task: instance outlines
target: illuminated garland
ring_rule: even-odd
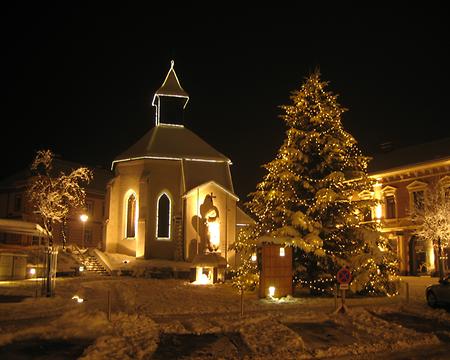
[[[372,190],[374,180],[369,178],[367,172],[368,158],[362,155],[355,139],[342,128],[341,117],[346,110],[338,104],[336,95],[325,90],[327,83],[320,80],[320,74],[315,71],[291,97],[292,104],[282,106],[284,113],[281,117],[287,125],[286,137],[275,158],[263,166],[267,173],[250,196],[249,209],[256,219],[256,223],[241,240],[254,244],[261,235],[287,238],[286,245],[297,246],[296,252],[312,270],[303,277],[295,278],[303,285],[320,292],[330,291],[334,285],[334,279],[324,278],[324,274],[334,274],[343,264],[355,262],[352,272],[359,290],[370,294],[385,293],[392,295],[396,293],[388,289],[388,276],[394,276],[396,267],[387,246],[383,245],[383,255],[378,247],[383,240],[375,241],[363,240],[362,235],[366,232],[376,233],[376,228],[372,224],[362,223],[363,215],[367,209],[375,206],[376,200],[354,199],[355,194]],[[360,285],[358,278],[364,275],[368,282]]]

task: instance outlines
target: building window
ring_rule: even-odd
[[[22,209],[22,196],[20,195],[16,195],[14,201],[14,211],[16,212],[20,212]]]
[[[369,208],[368,208],[363,211],[363,220],[364,222],[368,222],[372,221],[372,210]]]
[[[413,208],[416,211],[420,211],[424,210],[424,203],[425,197],[424,199],[425,194],[424,190],[418,190],[420,191],[416,191],[412,192]]]
[[[392,195],[390,195],[385,197],[385,205],[386,219],[391,219],[396,218],[396,210],[395,197]]]
[[[85,207],[86,213],[92,216],[93,214],[94,206],[94,202],[92,201],[86,201],[85,203]]]
[[[134,238],[136,234],[136,195],[133,193],[128,197],[127,204],[126,212],[127,216],[126,223],[126,237],[129,238]]]
[[[85,229],[84,232],[84,242],[85,246],[92,245],[93,245],[93,233],[92,229]]]
[[[444,197],[445,201],[450,202],[450,186],[443,188]]]
[[[171,212],[171,203],[170,199],[166,193],[164,193],[158,198],[157,205],[157,239],[170,239]]]

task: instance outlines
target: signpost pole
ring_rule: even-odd
[[[345,295],[346,289],[347,291],[352,278],[351,275],[350,269],[347,265],[339,270],[336,277],[339,284],[339,289],[341,292],[341,306],[334,312],[337,313],[344,313],[348,312],[348,310],[345,304]],[[336,293],[337,295],[337,290]]]

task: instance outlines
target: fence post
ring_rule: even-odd
[[[406,303],[409,303],[409,296],[410,298],[409,289],[409,283],[405,281],[406,291]]]
[[[111,292],[108,288],[107,297],[107,317],[108,321],[111,321]]]
[[[338,304],[337,306],[338,290],[338,285],[336,282],[335,286],[334,297],[334,306],[335,310],[337,310]]]

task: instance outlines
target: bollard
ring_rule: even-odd
[[[337,301],[338,295],[338,284],[335,285],[334,298],[334,307],[336,311],[338,307]]]
[[[107,295],[107,317],[108,321],[111,321],[111,294],[110,290],[108,290]]]

